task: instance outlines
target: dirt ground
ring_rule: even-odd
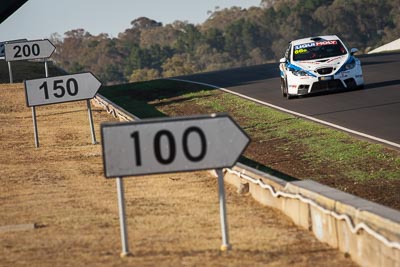
[[[227,252],[220,252],[221,238],[217,186],[216,178],[206,172],[198,172],[147,176],[125,179],[125,193],[130,250],[133,257],[120,258],[121,249],[116,187],[116,181],[104,179],[100,144],[92,145],[85,102],[36,107],[41,148],[35,149],[31,111],[26,105],[22,84],[0,84],[0,151],[0,227],[24,224],[35,224],[37,228],[23,231],[0,231],[0,266],[328,266],[356,266],[348,256],[317,241],[310,232],[296,226],[286,217],[276,210],[260,205],[249,196],[238,194],[235,189],[227,186],[227,210],[230,239],[233,249]],[[99,109],[94,109],[94,118],[96,133],[99,140],[99,123],[114,120],[111,116]]]

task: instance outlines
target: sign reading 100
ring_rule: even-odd
[[[206,155],[207,151],[207,144],[205,134],[199,127],[193,126],[188,128],[183,132],[182,140],[182,146],[183,152],[187,160],[194,162],[198,162],[202,160]],[[177,148],[176,141],[172,132],[166,129],[162,129],[157,132],[154,137],[153,142],[154,155],[157,161],[161,164],[165,165],[170,164],[175,160]],[[130,135],[133,140],[135,155],[135,162],[136,166],[141,166],[142,162],[140,136],[139,131],[135,131]],[[200,142],[200,151],[197,155],[193,155],[189,148],[189,134],[197,134],[199,138]],[[161,141],[163,138],[168,144],[169,151],[166,151],[166,155],[162,155],[161,148]]]
[[[105,176],[108,178],[132,176],[180,171],[188,171],[232,167],[237,160],[249,141],[248,137],[228,115],[223,115],[212,114],[212,115],[151,119],[137,121],[126,123],[116,123],[102,124],[101,128]]]

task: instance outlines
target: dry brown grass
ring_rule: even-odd
[[[298,228],[279,212],[256,203],[248,196],[238,195],[233,188],[227,187],[228,222],[233,250],[228,252],[220,252],[221,238],[216,178],[205,172],[198,172],[147,176],[125,179],[127,215],[130,248],[134,256],[126,258],[118,257],[121,250],[115,180],[104,179],[100,145],[92,145],[85,103],[79,102],[41,107],[37,108],[40,143],[39,150],[34,147],[31,111],[26,105],[22,84],[1,84],[0,89],[1,106],[0,111],[0,226],[19,224],[35,223],[38,227],[33,230],[0,233],[0,266],[243,266],[353,266],[352,262],[341,253],[317,241],[308,231]],[[99,138],[99,123],[113,119],[105,112],[94,109],[97,137]]]

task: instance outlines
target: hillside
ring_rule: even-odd
[[[283,54],[288,41],[302,37],[326,34],[337,34],[351,47],[356,47],[363,53],[381,45],[396,39],[400,36],[400,12],[397,0],[365,0],[355,1],[333,0],[264,0],[259,7],[244,9],[237,7],[213,11],[203,24],[196,25],[183,21],[178,21],[165,25],[150,18],[142,17],[131,20],[131,27],[121,32],[117,38],[110,38],[107,34],[93,35],[83,29],[71,29],[62,36],[56,34],[52,36],[52,42],[58,47],[54,57],[58,65],[70,72],[91,71],[105,83],[118,83],[132,81],[148,80],[163,77],[168,77],[241,66],[245,66],[277,61]]]

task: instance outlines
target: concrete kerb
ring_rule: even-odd
[[[238,163],[233,169],[225,169],[225,181],[241,189],[245,184],[254,199],[265,205],[281,210],[297,224],[313,232],[318,239],[351,256],[354,261],[363,266],[400,266],[400,212],[327,186],[308,180],[288,182],[270,174],[262,172],[245,165]],[[122,121],[138,120],[138,118],[104,97],[97,95],[92,101],[95,106],[99,106],[106,110]]]

